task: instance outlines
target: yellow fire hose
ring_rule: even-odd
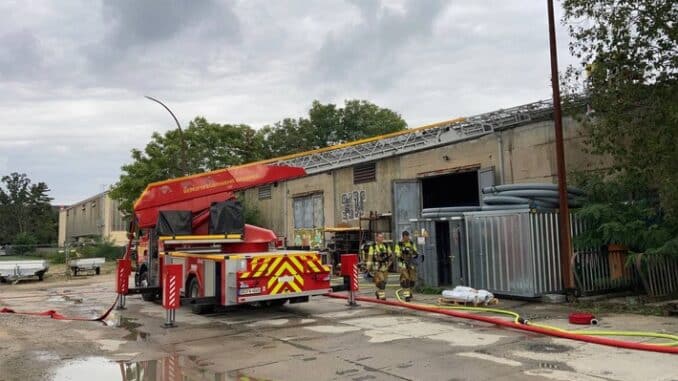
[[[568,330],[544,324],[533,323],[523,318],[517,313],[512,311],[494,308],[462,306],[453,306],[437,304],[429,304],[406,302],[400,295],[402,288],[395,291],[396,297],[400,303],[407,304],[413,304],[423,306],[434,306],[437,308],[448,309],[505,315],[512,317],[514,323],[519,323],[556,331],[572,334],[587,336],[605,336],[628,337],[638,337],[663,339],[672,340],[668,342],[654,343],[652,345],[673,346],[678,346],[678,336],[674,335],[654,332],[628,331],[613,331],[591,330],[593,331]]]

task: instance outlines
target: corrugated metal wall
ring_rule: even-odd
[[[557,212],[544,212],[532,213],[526,211],[485,212],[464,213],[467,235],[467,246],[466,257],[468,286],[485,289],[497,294],[528,297],[534,297],[549,293],[561,291],[560,257],[558,245],[558,229]]]
[[[425,243],[424,245],[418,245],[418,250],[425,255],[425,261],[419,265],[418,272],[418,284],[425,286],[438,287],[438,263],[436,243],[436,236],[435,221],[430,219],[425,220],[412,220],[412,225],[415,231],[414,233],[415,241],[422,236],[422,232],[426,232],[427,237],[424,237]]]

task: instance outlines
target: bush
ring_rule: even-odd
[[[79,257],[85,258],[102,257],[109,261],[114,261],[122,257],[124,251],[123,247],[116,246],[108,239],[99,239],[93,244],[87,245],[77,250]]]
[[[34,252],[37,245],[37,238],[33,235],[29,233],[20,233],[16,235],[16,236],[12,244],[12,255],[23,255]]]
[[[45,257],[52,264],[64,264],[65,262],[65,252],[61,251],[54,251],[46,254]]]

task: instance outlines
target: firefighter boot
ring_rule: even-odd
[[[381,300],[385,300],[386,298],[385,293],[386,281],[388,274],[384,272],[380,271],[376,271],[378,272],[375,272],[374,282],[377,289],[375,293],[377,299]]]
[[[408,288],[407,288],[403,290],[403,296],[406,302],[410,302],[412,299],[412,293],[410,289]]]

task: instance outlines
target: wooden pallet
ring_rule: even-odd
[[[478,307],[495,305],[499,303],[499,300],[496,298],[491,299],[488,303],[484,304],[485,303],[473,303],[465,301],[446,298],[438,298],[438,305],[461,306],[471,306]]]

